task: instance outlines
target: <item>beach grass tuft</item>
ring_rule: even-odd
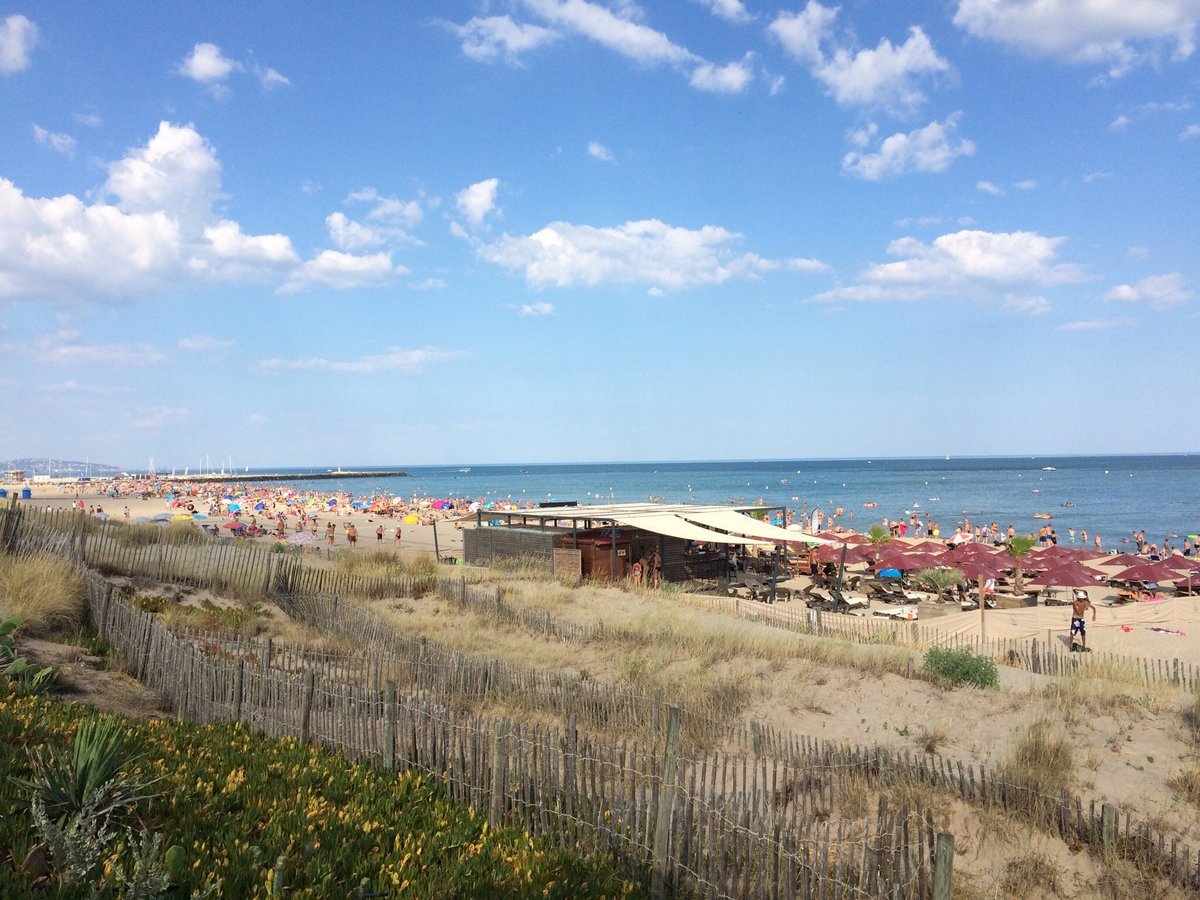
[[[85,617],[85,589],[82,574],[65,559],[47,555],[23,556],[0,555],[0,620],[15,616],[22,620],[21,633],[30,636],[45,637],[77,633]]]
[[[1200,805],[1200,758],[1193,758],[1185,767],[1170,778],[1169,785],[1185,799],[1194,804]]]
[[[1003,768],[1009,780],[1047,798],[1055,797],[1074,782],[1074,757],[1070,741],[1057,724],[1046,719],[1039,719],[1027,726],[1017,738],[1006,756]]]
[[[1055,897],[1064,896],[1058,868],[1048,855],[1042,851],[1034,850],[1015,857],[1006,863],[1000,886],[1008,897]]]

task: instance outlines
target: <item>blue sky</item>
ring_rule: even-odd
[[[1199,0],[948,0],[939,3],[565,0],[446,2],[302,7],[279,3],[0,5],[0,458],[30,455],[181,466],[231,457],[238,466],[1185,451],[1200,449],[1200,416],[1195,416],[1200,140]]]

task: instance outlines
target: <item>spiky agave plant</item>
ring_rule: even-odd
[[[144,754],[131,755],[124,726],[117,719],[92,715],[79,724],[69,751],[41,748],[29,752],[34,777],[17,780],[42,805],[49,820],[61,824],[84,813],[105,820],[116,820],[128,816],[140,802],[154,796],[150,791],[157,779],[147,779],[131,770],[145,758]]]

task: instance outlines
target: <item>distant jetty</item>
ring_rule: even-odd
[[[194,482],[229,483],[242,483],[352,479],[409,477],[409,473],[397,470],[389,471],[365,471],[325,470],[321,471],[279,473],[211,473],[181,476],[165,476],[161,474],[153,477],[162,478],[171,477],[175,480]]]

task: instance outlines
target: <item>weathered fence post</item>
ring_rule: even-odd
[[[315,676],[311,669],[305,671],[303,677],[303,688],[304,692],[300,730],[300,741],[305,744],[309,742],[311,729],[311,714],[315,688]]]
[[[243,659],[239,657],[237,661],[237,666],[235,672],[235,679],[233,689],[233,722],[241,722],[241,717],[243,697],[244,671],[245,663]]]
[[[489,811],[489,824],[493,827],[499,827],[503,819],[504,807],[504,777],[506,773],[507,765],[505,742],[506,727],[503,720],[497,719],[494,725],[492,740],[491,767],[491,791]]]
[[[1110,851],[1115,847],[1118,817],[1117,807],[1111,803],[1103,803],[1102,808],[1101,822],[1102,832],[1102,846],[1105,851]]]
[[[681,717],[679,707],[668,707],[667,735],[663,758],[662,781],[659,790],[659,798],[654,836],[651,893],[652,900],[664,900],[667,896],[670,879],[669,861],[671,828],[675,795],[676,769]]]
[[[107,626],[109,610],[112,596],[114,591],[114,586],[110,583],[106,583],[104,589],[104,594],[100,610],[99,621],[94,621],[93,624],[96,628],[98,633],[101,638],[107,639],[108,635],[108,630]]]
[[[396,766],[396,700],[397,686],[395,681],[390,680],[386,683],[384,700],[385,706],[385,740],[384,744],[385,764],[388,770],[394,770]]]
[[[953,864],[955,852],[955,839],[953,834],[942,832],[937,834],[936,839],[934,858],[933,893],[933,900],[951,900],[953,893],[952,883],[953,877]]]

